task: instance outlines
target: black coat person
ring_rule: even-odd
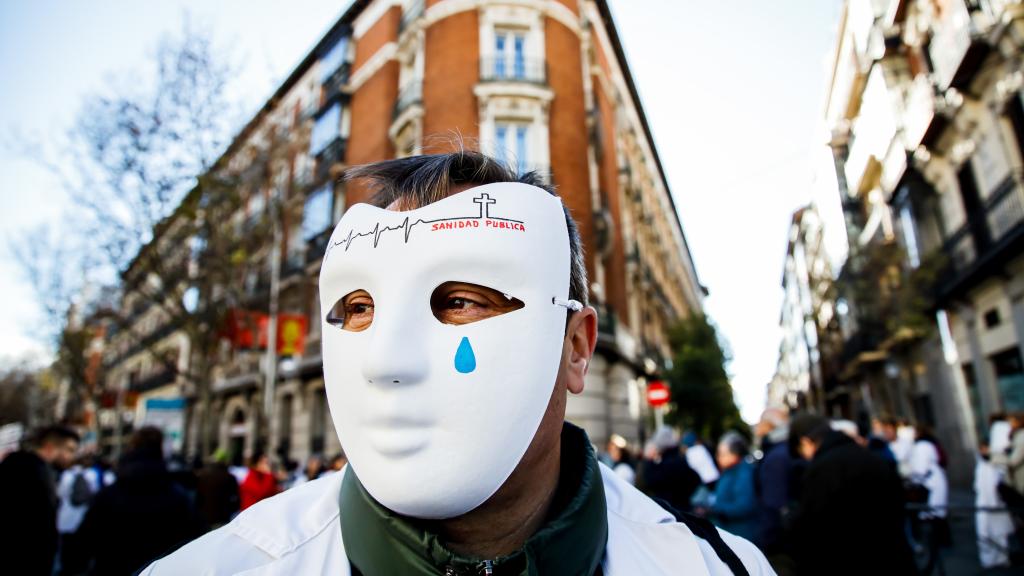
[[[810,461],[802,482],[802,491],[792,530],[792,542],[799,575],[915,574],[915,568],[904,530],[904,502],[901,482],[891,466],[880,457],[860,446],[845,434],[830,429],[827,420],[820,417],[804,415],[794,419],[790,432],[790,445],[795,453]]]
[[[218,461],[213,461],[199,471],[196,484],[196,505],[208,529],[214,529],[228,523],[239,510],[240,506],[239,485],[236,479],[229,471],[225,463]]]
[[[55,473],[69,464],[78,446],[78,435],[69,429],[57,426],[42,430],[37,436],[34,449],[12,452],[0,464],[0,510],[3,520],[0,524],[0,556],[8,573],[23,575],[49,575],[53,572],[54,562],[58,547],[56,477]]]
[[[647,493],[651,496],[665,501],[679,511],[688,511],[691,507],[690,500],[694,493],[701,484],[700,477],[688,464],[678,447],[673,447],[661,451],[659,460],[645,460],[642,469],[642,475]]]
[[[79,529],[84,547],[90,554],[91,574],[115,576],[132,574],[200,534],[202,524],[186,491],[174,481],[166,466],[161,454],[162,433],[152,428],[142,428],[134,434],[130,449],[119,463],[116,483],[101,490],[95,497]]]

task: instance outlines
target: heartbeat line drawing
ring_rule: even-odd
[[[404,243],[408,243],[413,228],[420,224],[430,224],[448,221],[480,220],[482,219],[502,221],[522,225],[522,221],[490,215],[490,207],[498,202],[485,192],[473,199],[474,203],[478,204],[479,211],[478,215],[432,219],[419,219],[412,221],[408,216],[399,224],[395,226],[382,226],[380,222],[376,223],[373,229],[358,233],[351,229],[346,237],[329,245],[325,254],[325,259],[330,251],[335,247],[343,245],[346,252],[358,238],[373,237],[372,247],[377,248],[381,237],[386,232],[404,230]]]

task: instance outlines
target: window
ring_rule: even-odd
[[[993,308],[984,313],[983,319],[986,328],[991,329],[996,327],[1001,324],[1001,319],[998,308]]]
[[[335,140],[341,136],[341,104],[336,102],[332,105],[316,119],[311,135],[310,144],[310,155],[317,156]]]
[[[996,354],[990,357],[995,373],[999,390],[1002,397],[1004,409],[1010,412],[1014,412],[1024,410],[1024,365],[1018,348],[1014,346]]]
[[[501,162],[515,166],[518,173],[525,173],[528,169],[529,149],[528,143],[529,125],[521,122],[496,122],[495,127],[495,156]]]
[[[916,235],[916,228],[911,210],[909,205],[905,205],[901,207],[899,214],[903,237],[906,246],[908,258],[911,266],[914,268],[920,267],[920,258]]]
[[[309,241],[330,227],[332,218],[332,202],[333,192],[332,185],[328,183],[310,194],[306,200],[303,213],[302,236],[304,240]]]
[[[509,78],[524,79],[526,75],[525,50],[525,36],[522,32],[502,31],[497,31],[495,38],[495,78]]]
[[[336,41],[334,45],[326,52],[321,56],[319,67],[320,84],[327,82],[334,73],[341,68],[345,61],[347,56],[348,46],[348,37],[342,37]]]

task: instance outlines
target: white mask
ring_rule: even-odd
[[[580,304],[568,301],[570,255],[567,229],[561,201],[540,188],[518,183],[498,183],[476,187],[410,212],[393,212],[365,204],[353,205],[334,230],[320,275],[324,370],[328,400],[336,428],[354,471],[370,494],[387,508],[407,516],[434,519],[454,517],[474,509],[493,495],[515,469],[531,442],[549,403],[560,363],[567,308],[578,309]],[[433,315],[430,300],[436,287],[450,281],[481,285],[524,302],[524,308],[468,324],[445,325]],[[374,302],[373,321],[364,331],[352,332],[326,322],[330,310],[344,296],[362,288]]]

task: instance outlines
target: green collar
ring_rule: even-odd
[[[584,430],[565,422],[561,437],[561,467],[559,483],[548,520],[517,552],[492,560],[493,574],[497,576],[516,575],[533,576],[541,574],[592,576],[597,570],[603,557],[608,534],[606,504],[601,475],[593,450]],[[352,469],[348,466],[340,495],[342,537],[346,553],[355,573],[370,576],[401,574],[418,575],[456,574],[461,576],[483,574],[485,562],[481,559],[461,556],[447,549],[436,534],[431,533],[417,520],[397,515],[374,500],[366,491]]]

